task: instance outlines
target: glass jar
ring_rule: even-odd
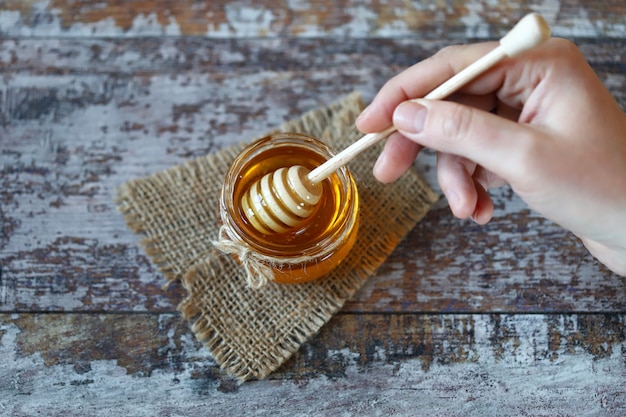
[[[322,182],[322,197],[314,212],[303,224],[283,233],[264,234],[256,230],[243,213],[242,197],[253,183],[265,175],[282,167],[301,165],[311,170],[332,157],[334,153],[328,146],[313,137],[294,133],[277,133],[261,139],[245,147],[235,159],[226,175],[220,198],[220,205],[222,222],[229,231],[229,239],[249,250],[258,261],[271,268],[274,281],[280,283],[301,283],[316,279],[328,273],[343,261],[355,243],[358,226],[358,208],[359,202],[356,184],[346,167],[342,167]]]

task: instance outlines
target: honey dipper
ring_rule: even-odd
[[[281,168],[264,176],[252,184],[242,199],[242,206],[246,217],[257,231],[265,234],[285,232],[302,224],[313,212],[322,194],[322,181],[362,152],[388,136],[395,131],[395,127],[391,126],[382,132],[367,134],[339,153],[311,171],[302,166],[294,166],[287,168]],[[458,73],[425,96],[424,99],[439,100],[445,98],[493,66],[504,58],[517,55],[542,43],[550,37],[550,27],[540,15],[532,13],[520,20],[499,42],[496,48]]]

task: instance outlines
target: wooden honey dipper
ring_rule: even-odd
[[[302,166],[294,166],[287,168],[281,168],[264,176],[252,184],[241,200],[246,217],[256,230],[264,234],[283,233],[302,224],[313,212],[322,195],[322,181],[362,152],[388,136],[395,131],[395,127],[391,126],[382,132],[367,134],[339,153],[311,171]],[[540,15],[532,13],[520,20],[499,42],[499,46],[479,59],[426,95],[424,99],[437,100],[443,99],[496,64],[504,58],[517,55],[542,43],[550,37],[550,27]]]

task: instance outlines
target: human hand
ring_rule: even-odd
[[[579,236],[591,253],[615,272],[626,276],[626,115],[597,77],[575,45],[563,39],[552,39],[542,45],[515,58],[506,60],[463,88],[446,102],[421,100],[417,103],[405,101],[420,97],[495,47],[493,43],[450,47],[408,69],[387,82],[357,121],[357,127],[364,132],[380,131],[392,124],[399,130],[389,138],[374,168],[375,177],[384,182],[395,181],[410,165],[424,146],[438,151],[437,166],[438,180],[454,215],[460,218],[472,218],[479,224],[487,223],[493,215],[493,204],[487,192],[488,188],[508,184],[533,209]]]

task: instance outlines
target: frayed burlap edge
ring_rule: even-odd
[[[387,257],[405,235],[426,213],[438,196],[412,170],[394,184],[383,186],[371,178],[371,168],[380,148],[370,150],[349,166],[357,181],[361,201],[359,234],[355,248],[344,262],[327,277],[310,283],[294,285],[269,284],[258,291],[247,288],[242,267],[231,257],[221,255],[209,244],[217,235],[220,223],[219,211],[216,207],[222,180],[205,181],[218,172],[224,174],[244,144],[240,144],[211,155],[193,160],[144,179],[130,181],[119,188],[117,203],[131,230],[144,236],[141,245],[169,282],[180,279],[188,294],[178,307],[184,317],[192,322],[192,330],[198,339],[204,343],[220,366],[240,381],[252,378],[262,379],[279,367],[328,321],[363,284]],[[290,131],[306,133],[319,138],[340,151],[360,136],[352,124],[363,106],[359,95],[354,93],[327,107],[311,111],[273,131]],[[155,208],[163,205],[186,209],[193,205],[193,216],[179,216],[175,225],[169,224]],[[178,199],[178,205],[166,200]],[[182,182],[186,191],[179,191]]]

